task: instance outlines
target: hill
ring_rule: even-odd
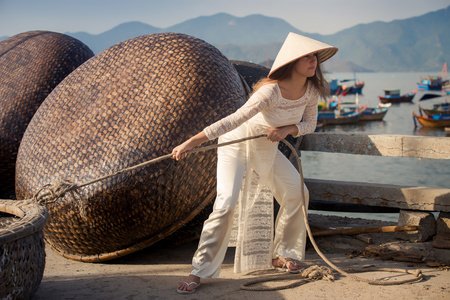
[[[325,70],[333,72],[354,72],[377,71],[395,72],[406,71],[425,71],[436,72],[440,70],[444,62],[450,62],[450,36],[447,31],[450,26],[450,6],[444,9],[422,15],[417,17],[389,22],[375,22],[357,25],[331,35],[310,34],[297,29],[282,19],[258,15],[251,15],[244,17],[237,17],[223,13],[210,16],[203,16],[186,21],[167,28],[158,28],[139,22],[130,22],[121,24],[96,36],[85,32],[65,33],[82,41],[97,53],[119,42],[139,35],[166,32],[176,32],[188,34],[202,39],[218,48],[226,56],[231,60],[249,61],[265,65],[267,61],[272,61],[285,38],[290,31],[323,41],[339,48],[338,54],[325,65]]]
[[[445,9],[433,12],[417,17],[389,22],[377,22],[355,26],[332,35],[324,37],[324,41],[336,46],[340,49],[339,58],[345,60],[350,60],[357,64],[376,71],[437,71],[441,69],[444,62],[450,62],[450,37],[449,33],[450,23],[450,6]]]

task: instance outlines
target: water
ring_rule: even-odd
[[[432,187],[439,188],[450,188],[450,160],[421,159],[398,157],[379,157],[347,154],[314,152],[302,151],[302,158],[303,170],[305,178],[346,181]],[[327,126],[323,131],[340,133],[345,132],[355,132],[371,134],[387,134],[446,137],[444,129],[415,128],[411,113],[413,109],[417,114],[419,99],[426,92],[418,91],[414,98],[412,103],[393,104],[386,115],[383,121],[369,122],[345,125]],[[356,78],[360,81],[364,81],[363,94],[358,95],[360,105],[377,106],[379,102],[378,96],[383,95],[385,89],[400,89],[402,95],[417,90],[417,83],[421,76],[436,76],[440,73],[357,73]],[[364,214],[324,212],[310,211],[314,213],[320,213],[379,219],[390,221],[397,221],[399,214]],[[353,73],[332,73],[326,75],[328,79],[335,78],[340,79],[350,79],[354,77]],[[343,98],[344,102],[355,102],[355,95],[349,95]],[[422,106],[428,106],[440,100],[428,100],[420,102]],[[441,91],[432,93],[444,95]]]

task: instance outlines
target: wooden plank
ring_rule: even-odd
[[[446,137],[432,137],[418,136],[396,135],[371,135],[356,133],[346,133],[316,132],[302,137],[302,141],[299,148],[305,151],[316,151],[378,156],[386,156],[409,157],[420,158],[443,159],[450,159],[450,138]]]
[[[310,199],[314,200],[358,204],[373,206],[386,207],[424,211],[439,211],[450,212],[450,189],[422,187],[417,187],[393,185],[369,183],[353,182],[336,181],[312,179],[304,179],[310,194]]]

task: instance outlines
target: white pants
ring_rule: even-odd
[[[220,268],[227,250],[233,222],[234,211],[242,185],[242,182],[246,168],[246,158],[245,143],[238,143],[218,148],[217,185],[217,195],[212,212],[204,224],[199,243],[198,248],[193,257],[191,274],[204,278],[218,277],[220,273]],[[273,252],[273,258],[282,257],[303,260],[304,256],[306,240],[306,228],[304,222],[305,217],[301,207],[300,175],[292,163],[278,150],[274,164],[273,180],[268,182],[268,186],[279,204],[280,208],[275,225],[275,232]],[[306,209],[308,206],[309,194],[305,185],[305,193]]]

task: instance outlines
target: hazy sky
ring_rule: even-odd
[[[240,17],[255,14],[259,14],[283,19],[299,30],[309,33],[332,34],[357,24],[368,23],[375,21],[389,21],[417,16],[449,6],[450,0],[312,0],[306,1],[298,0],[146,0],[8,0],[0,0],[0,36],[11,36],[15,34],[31,30],[48,30],[62,33],[84,31],[94,34],[100,33],[110,29],[121,23],[131,21],[140,21],[153,26],[163,28],[200,16],[208,16],[221,12],[225,12]]]

